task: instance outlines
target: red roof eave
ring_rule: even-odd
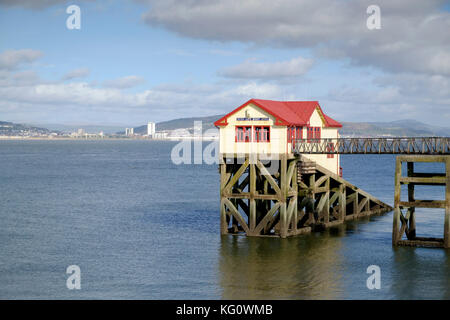
[[[217,127],[224,126],[228,125],[228,120],[227,122],[228,117],[240,110],[251,103],[257,106],[271,115],[275,118],[275,125],[284,126],[305,126],[309,124],[301,121],[301,123],[289,121],[281,117],[271,109],[260,103],[254,99],[251,99],[246,102],[240,106],[218,120],[213,124]],[[341,128],[343,124],[341,124],[335,120],[324,114],[318,102],[316,102],[317,104],[316,108],[319,108],[319,110],[322,115],[325,122],[325,127]],[[310,113],[308,119],[311,115]]]
[[[228,117],[240,110],[242,109],[249,104],[252,103],[254,104],[274,117],[275,117],[275,125],[285,126],[292,125],[292,123],[288,122],[272,112],[271,110],[258,103],[252,99],[251,99],[246,102],[236,109],[235,109],[226,115],[215,122],[213,123],[216,127],[229,125],[227,121]]]

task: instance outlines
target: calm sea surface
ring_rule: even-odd
[[[146,141],[0,141],[0,299],[36,298],[63,299],[382,299],[450,299],[450,250],[400,247],[391,247],[392,213],[365,219],[323,232],[286,239],[219,236],[219,177],[217,165],[173,165],[170,159],[171,148],[177,143]],[[342,156],[344,178],[389,204],[393,204],[395,156],[355,156]],[[418,210],[417,235],[443,237],[444,210]],[[81,267],[81,290],[68,290],[66,286],[66,267],[74,264]],[[368,265],[378,265],[381,269],[381,290],[369,290],[366,286]],[[444,198],[444,188],[423,188],[418,191],[417,199]]]

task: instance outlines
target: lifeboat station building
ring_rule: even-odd
[[[330,139],[329,148],[334,149],[333,141],[339,138],[339,129],[343,126],[338,122],[325,114],[317,101],[279,101],[255,99],[251,99],[215,122],[215,126],[219,128],[220,146],[220,154],[225,155],[265,154],[270,155],[291,154],[296,141],[303,139],[308,143],[314,143],[321,139]],[[336,174],[340,175],[340,160],[338,154],[309,154],[303,156]]]

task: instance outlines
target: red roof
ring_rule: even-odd
[[[315,109],[318,107],[324,118],[325,122],[325,127],[343,127],[340,123],[324,114],[318,102],[319,101],[279,101],[255,99],[250,99],[250,100],[215,122],[215,126],[223,126],[228,124],[227,120],[229,116],[251,103],[256,105],[276,118],[275,125],[296,126],[308,126],[310,118]]]

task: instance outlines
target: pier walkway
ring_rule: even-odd
[[[293,153],[296,154],[393,154],[426,155],[450,155],[450,137],[384,137],[382,138],[343,138],[321,139],[297,139],[293,144]]]
[[[396,160],[395,183],[393,233],[392,240],[393,245],[437,247],[450,248],[450,137],[394,137],[390,138],[346,138],[324,139],[306,139],[294,140],[292,151],[295,155],[308,154],[395,154],[399,155]],[[444,233],[443,238],[425,237],[416,237],[415,211],[416,207],[429,208],[441,208],[445,210],[444,223]],[[416,200],[415,189],[416,185],[445,186],[445,197],[441,200]],[[444,163],[444,172],[436,173],[414,172],[414,165],[418,162],[425,162]],[[404,184],[408,189],[408,201],[401,201],[401,188]],[[402,163],[407,163],[407,177],[402,177]]]

